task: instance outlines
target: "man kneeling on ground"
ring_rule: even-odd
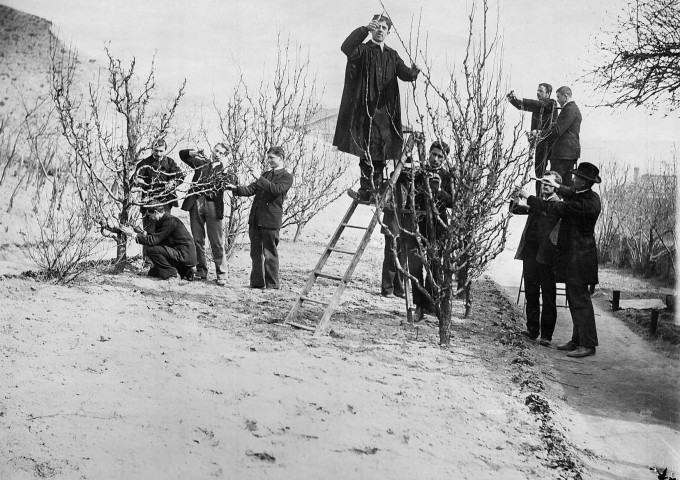
[[[181,220],[169,213],[171,206],[151,206],[146,208],[146,214],[151,220],[156,222],[155,233],[138,233],[130,226],[120,226],[121,231],[130,237],[135,238],[138,244],[147,245],[147,255],[153,265],[148,274],[150,276],[159,278],[163,280],[176,280],[178,273],[183,279],[192,280],[196,270],[196,253],[194,241]]]

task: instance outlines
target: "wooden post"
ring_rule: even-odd
[[[620,308],[619,304],[620,296],[620,291],[616,290],[615,289],[612,293],[613,297],[612,298],[612,311],[618,311]]]
[[[650,335],[656,335],[657,333],[658,322],[659,314],[659,310],[657,309],[653,309],[651,314],[650,331]]]

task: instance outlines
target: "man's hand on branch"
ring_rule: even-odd
[[[417,70],[419,72],[423,71],[422,70],[422,68],[418,65],[416,63],[412,63],[412,69]]]
[[[555,178],[551,175],[542,178],[538,180],[543,184],[546,184],[551,186],[555,188],[559,188],[560,184],[556,182]]]
[[[509,101],[517,99],[514,93],[514,91],[510,91],[506,96]]]
[[[232,184],[226,184],[225,187],[226,190],[234,191],[237,187],[236,185]]]
[[[372,19],[367,26],[367,28],[370,30],[368,31],[372,31],[378,28],[379,26],[378,22],[376,20]]]
[[[127,236],[130,237],[136,237],[137,234],[132,227],[122,225],[119,227],[121,231],[122,232]]]

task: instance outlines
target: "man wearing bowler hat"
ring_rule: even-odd
[[[593,184],[601,182],[598,168],[591,163],[583,162],[574,170],[569,171],[573,174],[573,186],[561,186],[549,176],[542,180],[555,187],[564,202],[549,202],[523,192],[519,195],[526,199],[530,208],[558,216],[561,220],[557,242],[556,281],[566,283],[566,293],[573,324],[572,340],[556,349],[568,351],[567,356],[578,358],[594,355],[598,344],[594,312],[588,286],[598,284],[598,262],[594,228],[601,209],[600,196],[592,190]]]

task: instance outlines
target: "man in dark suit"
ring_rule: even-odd
[[[515,258],[523,261],[523,276],[525,289],[527,329],[525,335],[532,339],[540,338],[539,343],[544,346],[550,346],[557,318],[556,297],[556,284],[553,268],[555,261],[555,245],[557,238],[556,226],[558,222],[558,217],[539,210],[530,208],[525,204],[516,204],[510,209],[513,214],[529,214],[520,241]],[[546,201],[552,202],[561,201],[555,192],[555,187],[547,183],[541,183],[541,198]],[[557,183],[561,185],[561,178],[558,173],[549,170],[544,177],[552,177]]]
[[[434,314],[436,310],[430,297],[434,297],[435,281],[431,275],[438,276],[438,268],[439,242],[445,238],[449,219],[448,208],[452,207],[452,177],[449,169],[443,164],[450,152],[450,148],[444,141],[436,141],[431,144],[427,161],[422,167],[402,172],[397,184],[404,187],[404,202],[401,237],[408,259],[408,269],[413,278],[411,284],[413,302],[416,307],[414,321],[421,321],[425,313]],[[410,190],[413,186],[413,205],[416,211],[413,211],[410,200],[411,196]],[[425,260],[429,262],[429,271],[425,277]],[[419,245],[418,234],[427,240]]]
[[[210,159],[206,158],[202,151],[185,149],[179,152],[180,159],[194,170],[194,174],[188,194],[182,205],[182,209],[189,212],[191,231],[195,241],[197,257],[197,278],[206,279],[208,274],[208,269],[205,253],[205,244],[206,230],[211,249],[216,271],[216,283],[221,286],[226,285],[226,280],[228,273],[228,268],[224,250],[224,231],[223,227],[224,207],[224,184],[235,182],[235,176],[226,171],[224,162],[229,151],[228,147],[222,143],[218,143],[213,149]]]
[[[184,176],[180,168],[172,158],[166,155],[167,151],[167,142],[162,138],[156,140],[152,146],[152,154],[138,163],[135,170],[134,183],[142,192],[140,212],[142,216],[142,226],[147,233],[155,233],[155,223],[151,216],[145,215],[145,205],[167,205],[174,208],[178,206],[176,188],[183,183]],[[143,246],[143,256],[148,258],[147,247]]]
[[[568,187],[572,185],[572,176],[571,172],[580,156],[580,129],[582,118],[580,110],[572,99],[572,92],[569,87],[563,86],[556,91],[557,102],[561,105],[561,110],[554,124],[545,132],[540,133],[551,145],[550,169],[559,173],[563,180],[562,185]]]
[[[170,214],[171,205],[159,206],[150,205],[145,208],[145,213],[155,224],[155,233],[148,233],[141,231],[136,231],[131,227],[121,225],[120,230],[128,236],[133,238],[140,244],[147,246],[147,254],[153,265],[147,275],[165,280],[177,280],[177,274],[188,280],[192,280],[195,273],[196,255],[194,241],[181,220]]]
[[[550,157],[550,144],[539,132],[544,131],[548,131],[557,116],[557,106],[556,101],[550,98],[552,91],[552,85],[545,83],[539,83],[537,90],[537,100],[525,98],[519,100],[514,94],[514,92],[510,92],[507,97],[510,103],[518,109],[531,112],[531,129],[530,138],[534,152],[534,161],[535,177],[538,179],[542,178],[546,170],[548,161]],[[541,191],[541,184],[537,180],[536,187],[536,191],[539,195]]]
[[[393,26],[388,16],[377,14],[368,25],[355,29],[342,44],[341,50],[347,57],[344,85],[333,143],[339,150],[359,157],[361,174],[359,191],[348,190],[349,196],[366,203],[382,184],[384,168],[387,160],[400,158],[403,143],[400,100],[398,80],[414,82],[420,70],[417,66],[407,67],[396,51],[384,44]],[[369,33],[371,37],[368,42],[363,43]]]
[[[267,158],[270,168],[265,172],[254,182],[247,186],[237,186],[229,183],[226,188],[233,191],[234,196],[255,196],[249,216],[249,235],[251,243],[250,252],[252,263],[250,282],[251,288],[280,288],[279,271],[279,261],[277,249],[283,214],[283,204],[287,191],[291,188],[293,181],[293,176],[282,167],[285,157],[284,150],[278,146],[270,148],[267,152]]]
[[[557,188],[557,192],[565,200],[561,202],[549,202],[521,193],[530,207],[557,216],[561,219],[557,244],[556,280],[566,283],[566,293],[573,324],[572,339],[557,349],[569,351],[568,356],[577,358],[594,355],[598,344],[594,312],[591,299],[589,286],[598,284],[598,262],[594,228],[601,209],[600,196],[592,190],[593,184],[601,182],[598,168],[591,163],[582,162],[577,169],[570,172],[574,175],[573,187],[559,186],[555,181],[545,180]]]

